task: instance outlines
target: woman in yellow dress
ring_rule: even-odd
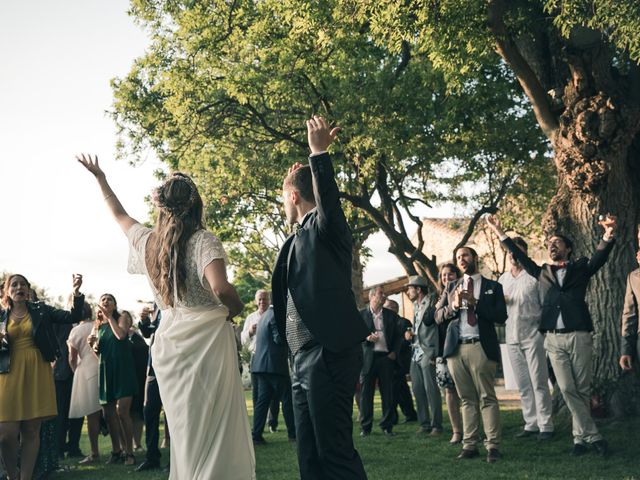
[[[52,328],[52,323],[75,323],[81,321],[84,297],[79,291],[82,281],[82,275],[73,275],[73,287],[74,303],[71,311],[60,310],[40,302],[35,303],[29,302],[30,284],[23,275],[14,274],[8,276],[4,284],[0,314],[0,341],[7,339],[10,350],[10,367],[8,373],[0,374],[0,452],[9,480],[31,480],[39,446],[40,423],[57,415],[54,381],[50,363],[61,354]],[[19,447],[21,451],[21,465],[19,477],[17,463]]]

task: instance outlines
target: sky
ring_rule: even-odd
[[[146,278],[126,273],[127,239],[110,216],[94,179],[75,159],[77,153],[97,153],[108,180],[130,215],[140,221],[148,220],[148,208],[143,198],[157,185],[152,172],[162,166],[154,157],[137,167],[115,160],[116,130],[113,120],[106,114],[112,104],[111,79],[126,75],[134,59],[142,55],[147,44],[146,36],[127,14],[128,2],[123,0],[67,0],[60,2],[45,0],[3,0],[0,4],[0,173],[0,207],[3,213],[3,233],[0,237],[0,271],[20,273],[55,297],[70,293],[72,273],[82,273],[84,277],[83,291],[96,297],[105,292],[114,293],[121,308],[140,310],[139,300],[150,301],[151,295]],[[386,252],[388,242],[383,234],[375,234],[368,244],[374,254],[365,271],[365,285],[402,275],[403,271],[393,256]]]

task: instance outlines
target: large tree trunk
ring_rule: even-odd
[[[621,318],[626,276],[636,265],[634,258],[637,239],[636,234],[639,221],[640,183],[638,149],[638,127],[640,120],[638,112],[627,107],[617,108],[616,102],[602,92],[591,95],[584,94],[579,73],[574,72],[574,82],[565,89],[565,110],[560,119],[560,126],[553,142],[559,181],[558,192],[550,205],[543,222],[545,233],[563,233],[574,241],[574,258],[592,255],[598,242],[602,238],[603,230],[597,223],[599,215],[609,212],[618,218],[616,244],[606,264],[591,281],[587,299],[594,324],[593,390],[595,394],[607,400],[616,392],[621,372],[618,363],[620,352]]]

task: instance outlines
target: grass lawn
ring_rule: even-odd
[[[556,434],[554,439],[540,444],[535,438],[515,439],[514,435],[521,429],[522,420],[520,411],[511,407],[505,407],[500,411],[503,424],[502,460],[492,466],[484,462],[484,453],[477,459],[461,461],[456,459],[460,446],[449,446],[450,431],[445,424],[445,434],[436,438],[417,437],[414,433],[417,427],[415,423],[396,426],[396,437],[388,438],[375,429],[369,437],[359,438],[357,424],[354,429],[356,447],[361,454],[370,480],[421,479],[435,479],[476,480],[480,478],[493,479],[610,479],[623,480],[640,479],[640,418],[626,419],[621,422],[607,422],[600,425],[601,431],[610,443],[611,457],[603,459],[592,453],[576,459],[567,454],[572,446],[570,422],[567,418],[556,419]],[[264,433],[268,444],[256,447],[257,480],[286,480],[298,478],[295,445],[288,443],[281,415],[281,427],[276,434]],[[72,470],[52,477],[58,479],[122,479],[123,475],[130,479],[167,479],[166,475],[157,472],[134,473],[133,468],[121,465],[109,466],[77,467],[74,462],[64,461],[64,465],[70,465]],[[106,461],[110,448],[108,437],[101,437],[100,444],[101,453]],[[86,435],[83,435],[81,447],[85,453],[89,451]],[[250,415],[252,414],[251,395],[248,391],[246,397]],[[168,461],[169,451],[163,451],[163,464]],[[380,416],[379,404],[376,404],[376,419]],[[206,479],[178,479],[183,480],[210,480]]]

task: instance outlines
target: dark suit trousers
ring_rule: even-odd
[[[147,376],[145,387],[145,400],[143,412],[145,428],[146,460],[154,463],[160,461],[161,453],[159,449],[159,428],[160,416],[162,404],[157,381],[155,377]]]
[[[396,423],[398,414],[397,409],[398,406],[407,420],[414,420],[418,417],[413,402],[413,398],[409,387],[406,378],[405,370],[395,366],[393,377],[393,393],[392,416],[393,423]]]
[[[278,419],[279,413],[280,399],[278,396],[274,396],[268,410],[268,414],[267,421],[268,425],[275,430],[278,426]],[[253,373],[251,373],[252,395],[252,403],[254,406],[254,410],[258,402],[259,396],[259,387],[257,379]]]
[[[281,400],[283,407],[283,414],[289,438],[294,438],[296,437],[292,403],[291,382],[287,376],[266,373],[257,373],[251,375],[256,377],[256,381],[258,385],[258,398],[257,402],[254,406],[252,437],[259,440],[262,436],[267,418],[267,414],[274,400],[279,403]]]
[[[61,380],[55,380],[56,400],[58,413],[57,420],[58,452],[61,456],[65,452],[78,454],[81,450],[79,445],[84,418],[72,419],[68,419],[73,381],[73,375],[69,379],[60,381]]]
[[[377,379],[381,398],[382,408],[382,417],[379,423],[380,427],[385,430],[393,428],[392,408],[393,402],[393,374],[395,365],[394,361],[388,358],[388,353],[384,352],[380,353],[373,352],[374,356],[370,371],[366,374],[362,376],[362,384],[360,409],[361,415],[361,429],[366,432],[370,432],[372,428],[374,395]]]
[[[367,478],[361,459],[353,444],[353,397],[362,365],[362,349],[359,344],[338,353],[334,353],[320,346],[315,346],[298,352],[294,359],[294,368],[292,385],[297,439],[298,460],[301,480],[358,480]]]

